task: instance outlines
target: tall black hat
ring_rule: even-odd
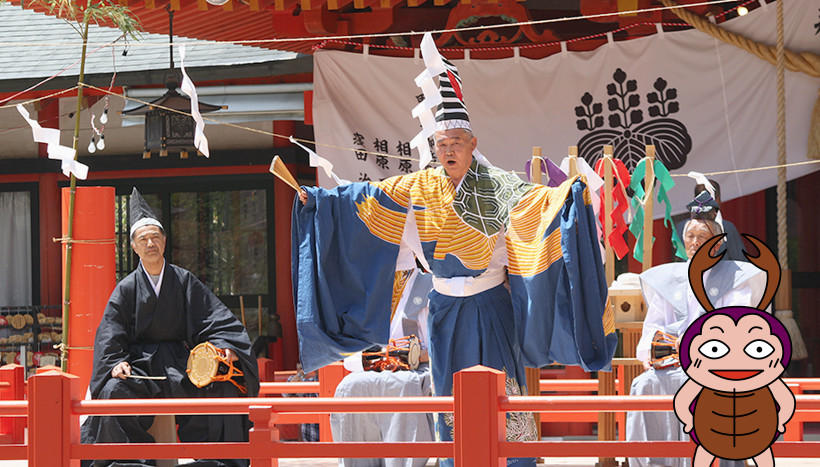
[[[687,208],[690,214],[690,217],[696,219],[708,219],[712,220],[716,219],[719,208],[718,204],[707,191],[701,191],[691,202],[687,204]]]
[[[138,228],[149,225],[154,225],[164,230],[163,226],[158,219],[159,217],[153,211],[150,206],[140,194],[136,187],[134,187],[129,199],[129,210],[131,227],[130,228],[130,235],[131,237]]]
[[[461,128],[471,130],[468,112],[465,104],[461,79],[458,71],[454,64],[442,56],[442,59],[446,70],[439,75],[439,90],[443,101],[437,107],[435,116],[436,124],[436,130],[444,130],[457,128]]]
[[[410,141],[410,146],[417,149],[419,153],[419,168],[424,169],[432,159],[428,138],[434,135],[436,131],[461,128],[471,131],[469,116],[465,105],[461,78],[457,69],[454,64],[440,55],[430,32],[424,34],[420,46],[421,52],[426,68],[415,79],[415,84],[422,89],[424,97],[413,109],[412,116],[419,118],[422,128],[420,132]],[[438,76],[438,84],[433,80]],[[435,116],[431,110],[435,106]]]

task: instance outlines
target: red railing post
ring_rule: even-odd
[[[80,467],[80,459],[70,460],[72,442],[76,444],[80,442],[79,417],[72,414],[72,401],[80,398],[80,379],[76,376],[56,371],[50,371],[40,374],[36,374],[29,379],[29,402],[28,406],[29,436],[27,451],[29,467]]]
[[[251,467],[279,467],[278,458],[274,457],[276,453],[269,450],[271,443],[279,442],[279,433],[275,425],[276,414],[272,414],[272,406],[249,406],[249,417],[254,426],[249,433],[249,442],[252,453],[251,462]],[[257,457],[260,450],[267,451],[268,457]]]
[[[631,388],[625,387],[625,365],[616,365],[616,395],[629,395]],[[617,434],[617,439],[620,441],[625,441],[626,439],[625,433],[626,429],[626,412],[620,411],[615,414]]]
[[[795,411],[791,420],[786,425],[786,431],[783,435],[783,441],[803,441],[803,429],[804,415]],[[799,395],[803,393],[802,387],[798,384],[788,384],[789,388],[795,396]]]
[[[25,388],[24,367],[16,364],[10,364],[0,367],[0,382],[7,383],[10,385],[0,388],[0,400],[25,400]],[[21,444],[25,442],[24,435],[26,420],[20,417],[5,417],[0,419],[0,437],[2,437],[3,441],[12,444]]]
[[[454,445],[455,467],[506,467],[506,458],[499,458],[499,443],[506,440],[506,414],[499,411],[499,397],[505,396],[505,373],[497,370],[478,365],[455,373],[453,389],[454,401]]]
[[[344,367],[342,362],[335,362],[319,369],[319,397],[335,397],[335,390],[346,374]],[[330,414],[322,415],[322,420],[319,425],[320,431],[320,441],[325,442],[333,441],[330,423]]]

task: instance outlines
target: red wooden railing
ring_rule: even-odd
[[[25,399],[25,382],[24,368],[20,365],[5,365],[0,368],[0,401],[15,401]],[[0,418],[0,444],[19,444],[24,442],[25,419],[21,418]]]
[[[339,362],[327,366],[319,370],[319,381],[309,382],[263,382],[260,386],[260,395],[315,393],[322,397],[334,397],[335,389],[347,373]],[[578,392],[598,392],[598,379],[542,379],[539,386],[541,392],[569,393]],[[280,414],[277,424],[304,423],[320,423],[320,441],[332,441],[329,424],[329,414]],[[549,418],[541,419],[544,423],[567,422],[598,422],[598,412],[589,412],[560,411],[552,413]],[[820,378],[784,378],[786,382],[795,394],[802,394],[806,391],[820,391]],[[803,423],[813,420],[798,412],[790,423],[790,428],[784,436],[784,441],[799,441],[803,439]],[[625,441],[625,412],[619,412],[616,421],[621,428],[618,432],[618,440]],[[630,389],[621,385],[620,378],[615,381],[617,393],[621,395],[628,395]],[[620,376],[623,367],[619,365],[618,369]]]
[[[217,458],[236,456],[252,458],[252,467],[270,467],[278,464],[277,458],[394,457],[454,457],[457,467],[502,466],[504,457],[625,457],[645,454],[647,450],[662,451],[666,456],[692,456],[694,445],[690,442],[564,441],[505,442],[504,412],[513,411],[538,411],[548,420],[555,413],[572,412],[595,413],[604,410],[619,411],[672,410],[672,396],[532,396],[509,397],[504,394],[504,373],[483,367],[475,367],[455,373],[453,397],[374,398],[267,398],[114,400],[83,401],[78,377],[54,371],[39,374],[29,378],[29,401],[0,401],[0,416],[26,417],[29,428],[28,444],[0,445],[0,459],[27,459],[30,467],[69,467],[79,459],[130,458],[136,450],[143,458]],[[415,443],[301,443],[279,442],[276,424],[285,414],[324,414],[336,412],[393,412],[399,409],[404,412],[454,412],[456,441]],[[247,443],[175,443],[83,445],[79,443],[79,415],[195,414],[234,414],[248,413],[255,426]],[[820,442],[783,441],[773,445],[777,457],[820,457]],[[820,420],[820,395],[797,394],[797,415],[804,419]],[[789,423],[787,433],[793,428]]]

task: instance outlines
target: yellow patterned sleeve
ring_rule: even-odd
[[[550,265],[562,258],[561,241],[561,233],[559,228],[547,231],[560,211],[569,193],[571,185],[575,178],[571,178],[555,188],[537,185],[525,195],[510,213],[510,220],[507,238],[509,272],[526,277],[533,276],[545,271]]]

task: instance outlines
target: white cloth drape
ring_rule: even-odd
[[[522,171],[535,146],[542,146],[544,155],[556,163],[567,154],[567,146],[578,145],[579,155],[597,159],[604,144],[614,144],[615,154],[633,168],[646,142],[655,143],[658,157],[674,173],[722,171],[776,165],[776,67],[732,45],[722,43],[697,30],[682,30],[603,45],[593,51],[560,53],[542,59],[454,60],[463,81],[464,98],[481,152],[499,169]],[[314,88],[313,111],[318,153],[330,160],[338,177],[354,181],[377,180],[418,168],[418,163],[377,156],[363,151],[385,152],[398,156],[418,158],[408,143],[420,128],[410,112],[421,92],[412,79],[425,67],[421,59],[375,56],[339,51],[318,51],[314,56]],[[805,161],[810,120],[820,81],[800,73],[786,72],[787,162]],[[790,0],[785,12],[786,46],[793,51],[818,51],[817,0]],[[758,8],[746,15],[724,22],[721,26],[763,43],[775,43],[775,12],[773,8]],[[720,183],[723,202],[775,185],[776,171],[765,171],[709,176]],[[681,177],[669,194],[674,213],[681,213],[693,196],[694,180]],[[789,180],[819,169],[819,164],[788,168]],[[334,186],[321,171],[318,180],[324,186]],[[655,209],[655,216],[662,216],[663,209]],[[356,148],[357,152],[337,148]]]
[[[0,306],[19,306],[32,304],[32,289],[31,201],[29,192],[0,192],[0,259]]]

